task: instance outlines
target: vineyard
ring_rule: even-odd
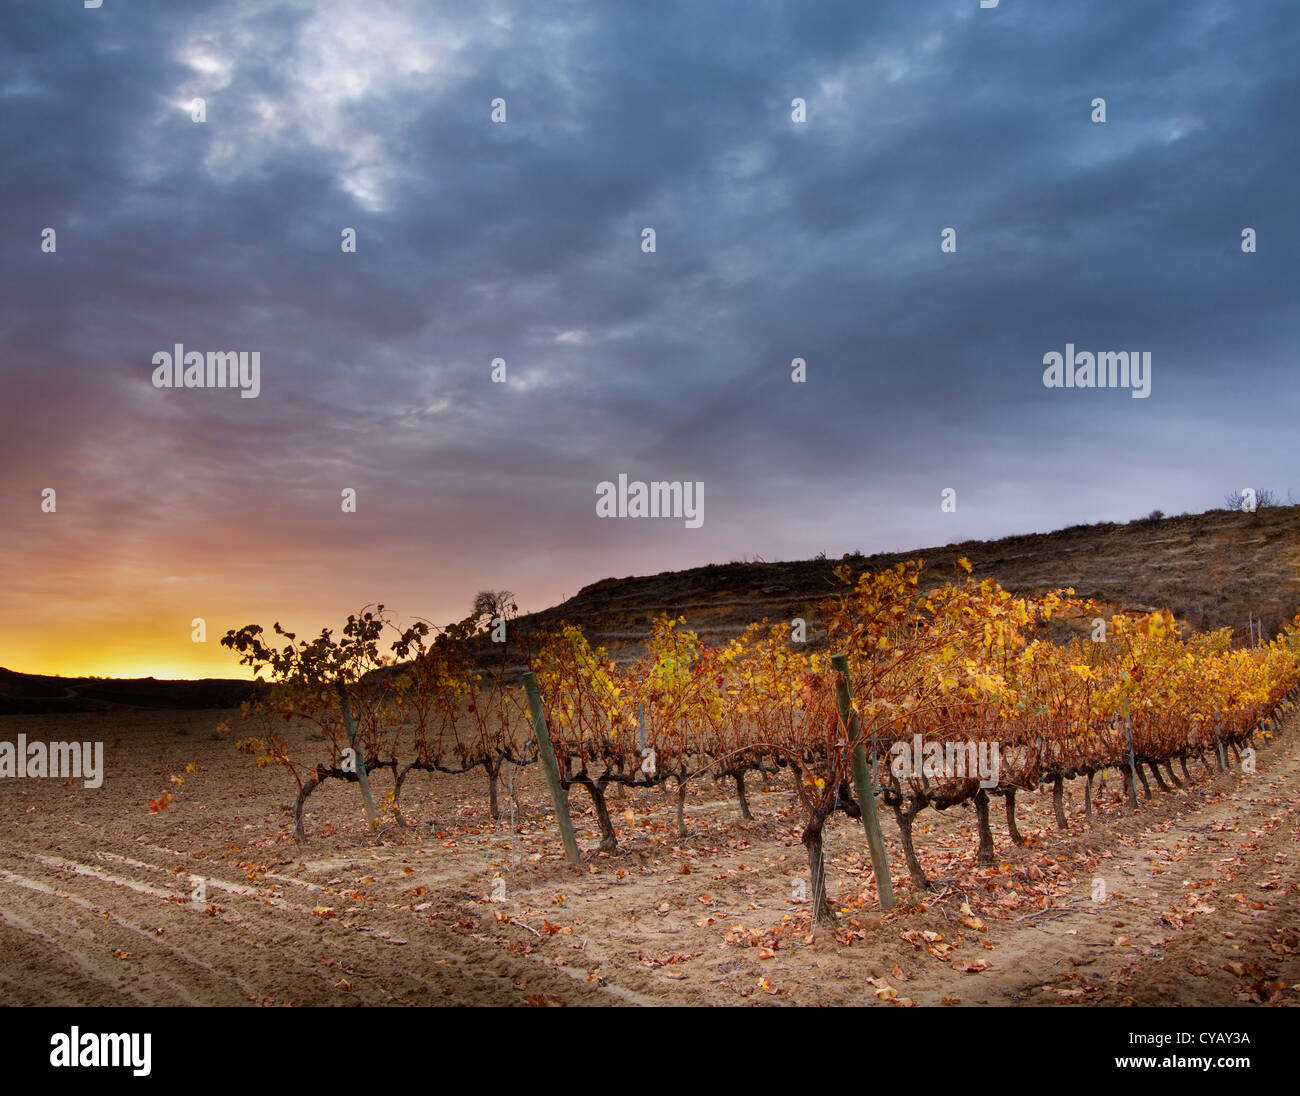
[[[296,783],[295,832],[305,841],[304,804],[324,781],[357,783],[370,825],[401,818],[401,791],[413,774],[485,772],[492,818],[500,816],[502,786],[513,792],[515,769],[542,762],[551,778],[557,825],[573,862],[577,851],[568,822],[568,791],[581,785],[594,807],[603,851],[619,848],[608,795],[652,787],[676,791],[678,831],[685,837],[684,796],[694,780],[723,780],[734,786],[741,816],[750,818],[746,779],[786,785],[799,804],[815,921],[835,921],[827,895],[822,833],[836,811],[863,821],[882,908],[894,904],[877,818],[878,804],[893,813],[914,892],[931,888],[913,838],[918,814],[971,804],[977,820],[977,863],[995,859],[989,805],[1001,797],[1009,836],[1018,845],[1016,793],[1050,788],[1057,829],[1068,830],[1065,786],[1081,779],[1086,820],[1092,820],[1094,779],[1112,769],[1119,775],[1130,803],[1194,782],[1190,761],[1213,773],[1274,732],[1300,679],[1300,629],[1294,623],[1268,644],[1233,649],[1229,630],[1185,635],[1168,612],[1098,616],[1096,606],[1067,589],[1014,597],[991,579],[975,580],[964,558],[955,579],[921,593],[919,561],[853,577],[847,564],[838,569],[839,589],[820,606],[822,649],[798,641],[794,623],[756,623],[727,644],[708,646],[679,619],[656,619],[642,657],[621,668],[573,625],[517,636],[508,621],[475,616],[439,631],[421,621],[399,630],[379,605],[349,618],[338,640],[329,629],[307,641],[275,624],[273,642],[257,624],[229,632],[221,642],[273,685],[265,699],[245,705],[239,747],[263,766],[283,767]],[[284,728],[290,720],[310,723],[320,756],[292,752]],[[533,667],[524,687],[506,673],[510,655]],[[380,802],[372,792],[371,774],[388,769],[392,784]]]

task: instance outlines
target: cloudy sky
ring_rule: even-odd
[[[1300,7],[1244,0],[1133,3],[951,0],[629,3],[159,2],[8,2],[0,35],[0,574],[0,665],[32,672],[236,676],[218,635],[250,621],[314,630],[373,600],[442,622],[463,615],[477,588],[507,586],[534,610],[599,579],[761,555],[768,559],[895,549],[1221,505],[1225,492],[1252,484],[1300,494],[1298,134]],[[618,478],[704,483],[704,521],[597,517],[597,484]],[[1044,354],[1076,349],[1149,351],[1152,391],[1044,387]],[[260,352],[260,393],[153,386],[154,354],[185,350]],[[190,641],[194,617],[206,619],[207,643]]]

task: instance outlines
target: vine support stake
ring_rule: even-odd
[[[881,909],[891,910],[895,904],[889,865],[875,804],[874,772],[869,770],[857,715],[853,710],[851,689],[849,684],[847,656],[842,653],[831,656],[831,664],[836,673],[836,690],[840,715],[848,730],[857,799],[868,843]]]
[[[1131,735],[1131,717],[1126,715],[1125,720],[1126,737],[1128,748],[1128,757],[1130,768],[1129,800],[1132,807],[1136,808],[1138,804],[1136,788],[1137,784],[1137,773]]]
[[[523,676],[523,682],[538,744],[539,753],[553,802],[567,861],[574,866],[580,866],[581,858],[569,809],[567,794],[562,784],[557,762],[552,745],[534,672],[528,671]]]

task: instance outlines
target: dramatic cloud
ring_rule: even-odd
[[[317,628],[372,600],[442,621],[465,613],[477,588],[507,585],[537,609],[597,579],[753,555],[784,558],[911,546],[1216,505],[1237,487],[1295,488],[1300,220],[1295,201],[1300,15],[1287,4],[1193,0],[1179,5],[911,3],[524,4],[280,2],[46,4],[10,4],[0,54],[3,297],[0,663],[19,669],[122,673],[235,672],[215,637],[248,619]],[[597,518],[596,486],[618,477],[704,483],[704,522]],[[259,352],[261,393],[153,387],[153,355],[180,344],[189,350]],[[1151,352],[1152,392],[1043,387],[1043,356],[1067,348]],[[190,643],[192,618],[207,619],[208,644]],[[57,490],[57,513],[41,512],[42,489]],[[357,490],[357,513],[341,512],[342,489]],[[944,488],[957,491],[956,513],[939,511]],[[940,251],[943,229],[956,229],[956,252]],[[505,359],[507,383],[492,383],[493,359]],[[793,358],[806,360],[806,382],[791,382]]]

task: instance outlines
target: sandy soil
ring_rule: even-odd
[[[1093,827],[1083,821],[1081,786],[1070,789],[1070,832],[1056,831],[1048,795],[1022,796],[1018,818],[1029,845],[1013,847],[996,812],[997,866],[978,869],[973,812],[961,809],[919,816],[916,836],[936,891],[911,891],[892,817],[883,817],[900,908],[879,916],[861,827],[842,816],[828,830],[828,879],[841,927],[810,934],[799,820],[785,785],[750,792],[755,821],[743,822],[725,787],[701,780],[689,800],[687,839],[677,836],[672,795],[641,791],[612,802],[622,849],[596,854],[595,820],[581,788],[571,794],[586,860],[579,871],[566,867],[537,768],[521,773],[516,791],[524,815],[494,823],[488,816],[485,777],[411,777],[401,803],[408,823],[366,833],[356,788],[329,784],[309,800],[307,845],[291,838],[292,779],[282,770],[259,770],[213,729],[231,713],[196,711],[3,717],[0,737],[104,741],[107,777],[99,791],[61,780],[0,780],[0,992],[10,1004],[881,1004],[1300,1004],[1300,760],[1296,722],[1259,753],[1257,773],[1210,774],[1193,764],[1194,785],[1129,811],[1112,776]],[[156,814],[147,805],[168,790],[175,799]]]

